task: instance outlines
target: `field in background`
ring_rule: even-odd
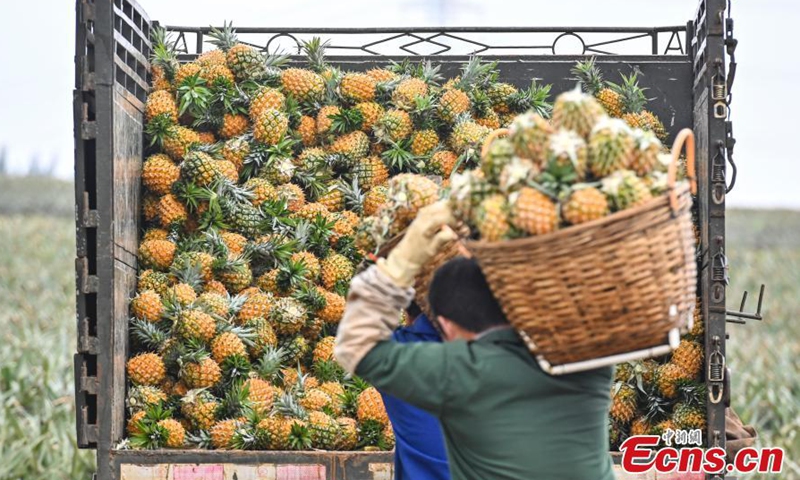
[[[0,178],[0,361],[0,479],[51,480],[88,480],[93,463],[91,452],[80,452],[75,449],[72,356],[75,349],[73,192],[71,184],[40,178]],[[761,445],[785,447],[789,461],[780,479],[800,480],[800,352],[800,300],[797,295],[800,284],[800,212],[778,211],[733,211],[730,216],[728,253],[731,278],[729,308],[738,307],[738,297],[745,288],[755,295],[761,281],[767,284],[763,324],[731,325],[728,362],[733,371],[733,405],[745,421],[755,425],[761,436]]]

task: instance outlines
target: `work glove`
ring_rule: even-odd
[[[457,238],[457,234],[449,227],[456,222],[448,205],[445,201],[439,201],[420,210],[416,218],[407,229],[403,238],[391,252],[386,259],[380,259],[377,264],[378,269],[396,285],[403,288],[411,287],[423,266],[435,256],[443,246]]]

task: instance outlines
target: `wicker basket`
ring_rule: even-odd
[[[672,149],[672,160],[668,172],[668,193],[641,206],[613,214],[603,218],[541,236],[500,242],[468,241],[464,244],[477,260],[508,319],[521,334],[545,371],[554,375],[576,372],[632,360],[664,355],[677,346],[681,330],[690,325],[695,303],[696,285],[695,241],[692,228],[690,187],[694,194],[694,135],[686,128],[678,134]],[[676,184],[677,161],[685,142],[690,183]]]

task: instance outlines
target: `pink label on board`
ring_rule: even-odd
[[[223,465],[175,465],[173,469],[173,474],[170,480],[224,480],[224,472]]]
[[[276,480],[326,480],[326,470],[324,465],[278,465],[276,470]]]

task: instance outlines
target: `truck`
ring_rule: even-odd
[[[126,360],[128,356],[129,300],[135,291],[141,191],[140,176],[145,149],[143,112],[149,84],[152,29],[157,25],[135,0],[76,0],[75,88],[73,93],[75,150],[77,352],[74,356],[77,436],[79,447],[96,450],[98,480],[181,479],[392,479],[392,452],[309,452],[165,450],[146,451],[117,448],[125,433]],[[524,88],[534,77],[554,85],[554,91],[566,91],[576,84],[569,71],[576,61],[592,57],[608,79],[635,70],[647,79],[652,110],[666,125],[671,138],[683,127],[692,127],[697,139],[697,225],[700,239],[698,295],[705,323],[705,382],[708,388],[706,445],[725,447],[725,409],[730,403],[730,373],[726,367],[726,320],[725,195],[735,184],[734,143],[729,104],[735,66],[733,23],[726,0],[700,0],[694,17],[684,25],[640,28],[560,27],[337,28],[298,28],[258,27],[236,28],[265,52],[275,51],[279,43],[297,46],[298,62],[301,40],[316,36],[332,40],[328,61],[347,70],[364,70],[409,57],[437,60],[445,73],[452,73],[472,54],[497,62],[503,80]],[[202,53],[211,28],[167,25],[166,29],[177,37],[182,61],[192,60]],[[669,478],[732,478],[723,475],[645,476],[617,472],[620,479]],[[571,43],[574,51],[564,52]]]

